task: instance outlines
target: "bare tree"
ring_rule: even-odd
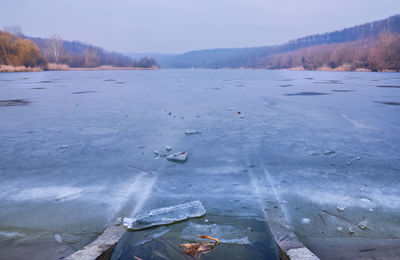
[[[60,63],[62,58],[65,54],[64,42],[59,36],[55,35],[53,35],[46,41],[45,45],[46,47],[44,53],[47,59],[51,62]]]
[[[21,26],[17,25],[11,25],[7,26],[4,26],[3,29],[5,31],[13,34],[19,36],[23,36],[23,31]]]

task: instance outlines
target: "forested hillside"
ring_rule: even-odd
[[[362,42],[376,42],[382,33],[391,33],[394,35],[400,34],[400,15],[396,15],[386,19],[365,24],[329,33],[312,35],[294,40],[282,45],[250,48],[218,49],[194,51],[171,57],[160,61],[161,67],[184,68],[198,67],[207,68],[238,68],[242,67],[253,68],[285,68],[288,66],[281,66],[276,62],[277,58],[276,54],[290,52],[314,46],[338,44],[343,43],[358,42],[356,45]],[[364,44],[363,49],[374,46],[374,50],[363,51],[369,55],[377,52],[376,48],[383,45]],[[353,49],[354,45],[341,45],[341,49],[349,47]],[[309,69],[315,68],[315,65],[305,66]],[[330,48],[326,47],[316,48],[320,50]],[[268,60],[271,55],[273,56],[273,61]],[[301,66],[301,63],[295,62],[294,64]],[[323,57],[332,56],[332,53],[327,55]],[[325,63],[330,63],[331,61],[326,60]],[[308,49],[309,52],[315,49]],[[367,58],[372,61],[372,57]],[[379,64],[387,64],[382,62]],[[342,62],[337,63],[342,65]]]
[[[256,67],[271,69],[287,69],[294,68],[310,70],[352,70],[363,69],[373,71],[400,71],[400,34],[382,32],[378,37],[372,37],[356,41],[341,43],[324,44],[303,48],[293,51],[274,54],[261,59]]]

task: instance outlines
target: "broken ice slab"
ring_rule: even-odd
[[[123,222],[126,228],[134,230],[138,230],[154,226],[169,224],[180,221],[190,218],[199,217],[203,216],[206,212],[204,207],[200,201],[193,201],[193,202],[167,207],[152,210],[146,213],[140,215],[133,218],[129,218],[125,217]]]
[[[229,225],[218,225],[216,224],[204,225],[192,223],[189,223],[187,227],[184,228],[181,234],[181,238],[187,240],[199,242],[209,241],[206,239],[200,238],[200,235],[205,235],[213,237],[217,239],[222,243],[231,244],[251,244],[247,235],[250,231],[246,228],[242,228]]]
[[[193,129],[189,129],[191,130],[186,130],[185,133],[187,135],[194,135],[202,133],[201,132],[197,130]]]
[[[184,162],[186,161],[188,157],[188,153],[186,152],[179,152],[181,153],[177,153],[169,155],[165,158],[167,158],[167,160],[180,162]]]

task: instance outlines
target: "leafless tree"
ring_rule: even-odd
[[[60,63],[62,58],[65,54],[64,42],[63,41],[59,36],[55,35],[53,35],[47,40],[45,44],[46,46],[44,53],[47,59],[51,62]]]
[[[10,25],[8,26],[4,26],[3,29],[5,31],[13,34],[18,36],[22,36],[23,35],[23,31],[21,26],[17,25]]]

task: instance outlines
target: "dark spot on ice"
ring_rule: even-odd
[[[215,90],[221,90],[221,88],[217,87],[211,89]]]
[[[337,92],[352,92],[355,90],[348,90],[342,89],[344,90],[332,90],[330,91]]]
[[[235,87],[244,87],[247,85],[243,84],[239,83],[240,84],[235,84]]]
[[[31,102],[21,99],[17,99],[15,100],[0,100],[0,106],[21,106],[29,104]]]
[[[297,93],[289,93],[284,95],[289,96],[310,96],[325,95],[329,95],[328,93],[316,92],[299,92]]]
[[[103,81],[110,82],[117,81],[114,79],[106,79]]]
[[[329,80],[325,81],[319,81],[313,83],[324,84],[343,84],[343,83],[337,80]]]
[[[127,82],[118,81],[120,82],[115,82],[115,84],[125,84]]]
[[[72,92],[72,94],[78,94],[93,93],[97,91],[79,91],[77,92]]]
[[[309,77],[305,78],[305,79],[309,80],[313,80],[315,78]]]
[[[382,101],[375,101],[373,102],[387,105],[392,105],[399,106],[400,104],[400,102],[392,102],[388,101],[390,102]]]
[[[35,87],[30,89],[34,89],[41,90],[43,89],[47,89],[48,88],[40,87]]]
[[[376,87],[383,88],[400,88],[400,86],[388,85],[381,85]]]
[[[42,81],[39,82],[41,83],[52,83],[52,81],[46,80]]]
[[[278,87],[289,87],[293,85],[288,84],[284,84],[286,85],[281,85]]]

